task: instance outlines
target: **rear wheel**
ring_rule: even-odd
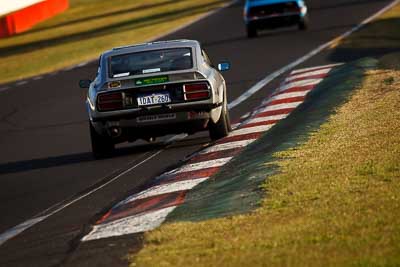
[[[211,139],[213,140],[217,140],[227,136],[231,130],[231,126],[230,122],[229,113],[227,106],[227,102],[226,99],[225,99],[222,111],[222,113],[219,119],[215,124],[211,120],[209,123],[209,134]]]
[[[90,122],[89,123],[90,133],[92,149],[93,156],[97,159],[106,157],[111,155],[114,150],[114,144],[111,139],[110,137],[103,136],[98,134]]]
[[[309,26],[309,20],[308,16],[305,16],[299,21],[298,26],[299,30],[307,30]]]
[[[252,38],[257,37],[258,33],[257,35],[257,30],[254,26],[250,25],[247,25],[246,28],[248,38]]]

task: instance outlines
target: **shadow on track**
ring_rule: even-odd
[[[86,162],[96,161],[93,156],[91,152],[85,152],[83,153],[79,153],[52,157],[12,162],[0,164],[0,175],[14,173],[43,169],[75,164]],[[146,144],[121,148],[117,148],[111,158],[120,157],[139,153],[143,153],[158,149],[165,147],[165,144],[160,142],[161,143],[150,144]]]
[[[370,30],[354,34],[352,42],[344,40],[344,42],[329,55],[329,60],[335,62],[343,62],[354,61],[366,57],[373,57],[377,58],[390,53],[399,52],[399,47],[400,39],[398,34],[398,30],[400,26],[400,18],[389,18],[387,19],[383,19],[372,22],[369,27]],[[387,29],[383,32],[378,29]]]

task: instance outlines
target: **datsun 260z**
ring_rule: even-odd
[[[79,85],[83,88],[88,88],[87,99],[87,109],[89,117],[89,127],[93,153],[95,157],[102,157],[111,153],[114,149],[115,144],[128,141],[132,142],[138,139],[151,140],[163,135],[185,133],[192,134],[199,131],[208,130],[211,139],[215,140],[227,136],[231,129],[227,105],[227,95],[226,84],[221,72],[229,69],[231,65],[227,62],[220,63],[216,68],[212,63],[198,41],[190,40],[177,40],[173,41],[161,41],[115,48],[100,55],[98,71],[95,80],[81,80]]]
[[[304,0],[246,0],[244,11],[244,19],[248,37],[256,37],[258,33],[258,30],[265,29],[271,29],[284,26],[297,25],[300,30],[304,30],[307,29],[309,22],[307,7]]]

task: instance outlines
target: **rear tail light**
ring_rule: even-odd
[[[210,97],[210,92],[209,85],[206,83],[197,83],[193,84],[185,84],[183,87],[184,94],[185,96],[185,100],[195,100],[206,99]]]
[[[251,7],[247,12],[247,16],[248,18],[270,16],[285,13],[299,13],[301,9],[300,8],[296,2],[287,2],[289,3],[274,4],[262,6]]]
[[[250,8],[247,12],[246,16],[249,18],[256,16],[256,12],[257,13],[255,9],[254,8]]]
[[[295,3],[291,3],[287,4],[287,5],[285,9],[286,12],[291,12],[296,13],[300,12],[300,7]]]
[[[122,93],[120,92],[116,92],[112,93],[105,93],[98,96],[98,98],[97,102],[99,111],[107,111],[118,110],[123,108],[123,100]]]

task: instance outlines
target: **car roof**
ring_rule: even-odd
[[[192,47],[194,48],[201,45],[200,44],[199,42],[195,40],[169,40],[167,41],[160,41],[129,45],[126,46],[116,47],[110,50],[103,53],[104,54],[102,55],[107,57],[122,54],[132,53],[146,51],[164,49],[174,48],[187,47]]]

